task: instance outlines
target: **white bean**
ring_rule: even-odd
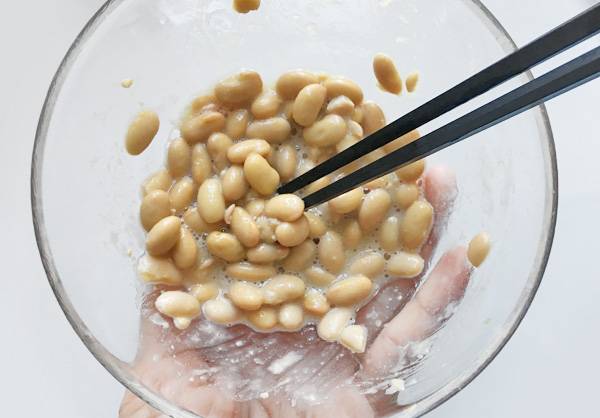
[[[364,193],[362,187],[358,187],[331,199],[328,203],[330,208],[334,211],[340,214],[346,214],[351,212],[357,209],[361,204],[363,197]]]
[[[293,247],[303,242],[308,236],[310,231],[308,221],[304,215],[295,221],[291,222],[281,222],[275,229],[275,235],[278,242],[287,247]]]
[[[339,273],[342,269],[345,263],[345,256],[344,249],[341,237],[336,232],[328,231],[320,238],[318,247],[319,261],[330,273]]]
[[[354,110],[354,104],[348,97],[341,95],[343,96],[338,96],[332,99],[328,104],[326,108],[326,113],[330,113],[337,114],[344,117],[351,116]]]
[[[391,256],[387,263],[387,271],[396,278],[412,278],[417,276],[423,271],[424,265],[424,261],[421,255],[403,252],[400,252]]]
[[[333,77],[325,80],[324,85],[327,90],[327,98],[332,99],[339,96],[345,96],[349,98],[355,105],[361,103],[363,99],[363,93],[361,88],[354,82],[348,79],[343,78],[339,77]]]
[[[229,202],[233,202],[238,200],[245,196],[249,188],[248,182],[245,179],[243,167],[238,165],[232,165],[223,172],[221,181],[222,183],[222,190],[225,200]]]
[[[303,306],[306,311],[311,314],[320,316],[326,314],[330,309],[329,303],[324,295],[318,291],[314,289],[309,289],[305,294],[303,301]]]
[[[282,103],[281,98],[277,94],[277,93],[271,90],[265,90],[254,99],[251,106],[251,111],[256,119],[263,119],[271,117],[276,115]]]
[[[270,263],[284,259],[290,252],[289,248],[277,244],[273,245],[273,244],[262,243],[257,246],[247,250],[247,256],[248,260],[253,263]]]
[[[356,220],[352,219],[345,224],[343,231],[343,243],[345,247],[349,249],[353,249],[357,248],[360,243],[362,239],[362,231],[359,224]]]
[[[225,126],[224,130],[225,134],[229,136],[233,140],[238,140],[245,135],[249,119],[249,114],[248,110],[244,109],[239,109],[230,113],[227,117]]]
[[[147,232],[158,222],[162,219],[165,218],[171,214],[170,209],[169,194],[162,190],[153,190],[145,196],[140,207],[140,218],[142,225]]]
[[[294,70],[282,74],[277,81],[276,86],[277,93],[283,98],[287,100],[294,100],[303,87],[320,82],[317,76],[309,72],[301,70]]]
[[[200,304],[196,298],[186,292],[180,291],[167,291],[159,295],[155,302],[155,307],[159,312],[172,318],[179,317],[193,318],[199,315],[200,311]]]
[[[327,92],[326,88],[319,84],[311,84],[302,88],[295,99],[292,113],[294,121],[300,125],[306,127],[312,125],[316,120],[323,105],[324,104]]]
[[[248,156],[249,155],[254,152],[266,158],[270,155],[272,151],[271,146],[268,142],[262,139],[247,139],[239,142],[233,145],[228,149],[227,157],[231,163],[238,164],[243,164]]]
[[[231,264],[227,266],[225,271],[227,275],[238,280],[255,281],[262,281],[267,279],[276,275],[276,270],[273,266],[264,264],[255,264],[247,262],[241,262],[239,263]]]
[[[259,244],[260,237],[260,232],[258,227],[251,216],[247,211],[240,207],[234,207],[231,220],[231,230],[243,245],[247,247],[253,247]]]
[[[207,301],[203,304],[203,311],[206,318],[215,323],[229,325],[238,319],[239,314],[238,310],[229,299],[222,297],[218,297]]]
[[[287,144],[279,146],[279,147],[275,154],[273,163],[274,167],[278,172],[282,181],[287,181],[291,179],[294,175],[296,170],[297,164],[297,157],[296,152],[293,146]]]
[[[372,281],[366,276],[361,274],[357,274],[336,282],[330,286],[326,293],[327,298],[330,303],[337,306],[348,306],[356,304],[367,298],[372,291],[373,285]]]
[[[285,329],[290,330],[298,330],[302,325],[304,320],[303,307],[297,303],[288,302],[282,305],[279,310],[278,315],[278,321]]]
[[[280,178],[276,170],[272,168],[264,157],[256,153],[251,153],[246,159],[244,163],[244,172],[246,179],[252,188],[258,193],[264,195],[269,195],[273,194],[279,184]]]
[[[148,147],[158,131],[160,126],[159,118],[155,111],[148,110],[144,110],[137,114],[134,120],[130,124],[126,136],[125,143],[127,152],[132,155],[139,155]]]
[[[334,308],[327,312],[318,324],[317,331],[319,337],[326,341],[332,342],[337,340],[341,333],[352,317],[353,311],[348,308]]]
[[[169,196],[170,206],[174,211],[175,213],[179,213],[185,210],[189,206],[191,205],[194,199],[195,191],[195,185],[193,180],[189,177],[182,177],[174,184],[169,192]]]
[[[302,216],[304,209],[304,203],[301,198],[293,194],[281,194],[283,195],[278,195],[272,198],[266,203],[264,211],[267,216],[276,218],[282,221],[289,222],[293,222]]]
[[[263,294],[262,289],[251,283],[238,281],[232,284],[229,289],[228,295],[233,304],[242,309],[247,310],[257,310],[263,305]]]
[[[413,250],[417,249],[424,243],[428,236],[430,231],[433,219],[433,208],[427,201],[421,200],[413,203],[407,210],[400,224],[400,234],[401,242],[406,249]]]
[[[224,232],[214,231],[209,234],[206,240],[208,251],[212,254],[228,262],[236,262],[241,260],[245,257],[245,252],[244,248],[238,239],[234,235]]]
[[[202,143],[199,143],[194,145],[192,149],[191,162],[191,171],[192,177],[197,184],[202,184],[212,173],[212,165],[210,157],[206,149],[206,145]]]
[[[211,134],[222,130],[225,125],[225,118],[222,113],[215,111],[209,111],[189,119],[183,122],[180,129],[181,135],[188,143],[193,144],[200,142],[206,141]]]
[[[152,175],[143,183],[143,188],[144,196],[155,190],[168,191],[171,186],[173,182],[173,178],[166,169],[164,169],[157,172]]]
[[[254,71],[243,71],[217,83],[214,90],[216,98],[222,103],[231,107],[238,107],[250,103],[261,93],[263,85],[260,75]]]
[[[374,56],[373,63],[373,69],[376,77],[382,89],[394,94],[400,94],[402,90],[402,80],[392,59],[387,55],[379,53]]]
[[[217,179],[211,178],[213,179],[208,179],[203,182],[198,191],[197,199],[198,205],[198,211],[206,223],[216,223],[224,220],[225,202],[223,194],[221,182]]]
[[[246,313],[246,317],[248,320],[256,329],[265,331],[271,329],[277,325],[278,317],[276,309],[270,306],[264,306],[259,309],[255,311],[251,311]]]
[[[392,215],[385,219],[380,228],[379,233],[378,241],[382,248],[387,251],[394,251],[399,245],[399,220],[397,216]]]
[[[322,268],[317,266],[312,266],[307,269],[304,272],[305,277],[314,285],[318,287],[325,287],[330,285],[334,281],[336,277]]]
[[[311,264],[315,257],[316,253],[316,244],[312,240],[308,239],[300,244],[292,248],[289,254],[282,262],[282,266],[288,271],[292,271],[299,272],[307,268]]]
[[[281,117],[273,117],[266,119],[254,121],[248,125],[246,135],[251,138],[258,138],[263,139],[270,143],[281,143],[290,137],[291,127],[288,121]]]
[[[179,238],[172,251],[172,257],[175,265],[181,269],[187,269],[193,267],[197,261],[198,249],[196,241],[188,229],[182,226],[180,229],[180,233]]]
[[[334,114],[329,114],[309,127],[303,130],[303,137],[306,144],[319,147],[328,147],[336,144],[342,140],[346,135],[347,127],[345,121],[341,116]]]
[[[222,170],[228,165],[227,154],[229,149],[233,143],[231,139],[223,133],[217,132],[210,135],[207,140],[207,150],[212,159],[215,166],[218,170]]]
[[[175,216],[169,216],[162,219],[153,226],[146,238],[146,249],[150,255],[158,256],[167,254],[177,242],[179,238],[179,231],[181,223],[179,218]]]
[[[391,198],[388,192],[383,189],[375,189],[366,195],[362,202],[361,206],[358,213],[358,221],[363,232],[367,233],[372,231],[381,223],[391,206]]]
[[[173,286],[181,284],[183,278],[180,272],[171,261],[169,258],[162,258],[145,255],[139,259],[137,268],[138,273],[145,282],[156,284],[163,284]]]
[[[370,278],[375,278],[383,272],[385,261],[384,257],[380,253],[373,251],[366,251],[359,256],[351,265],[349,271],[352,274],[361,274],[366,276]]]
[[[305,289],[304,281],[298,277],[286,274],[280,274],[270,279],[263,287],[264,297],[264,304],[275,305],[301,297],[304,293]]]
[[[366,327],[359,325],[350,325],[343,329],[340,335],[339,340],[340,343],[354,353],[362,353],[366,350],[367,335],[367,331]]]
[[[476,235],[470,242],[468,246],[468,250],[467,255],[470,262],[474,267],[478,267],[484,262],[486,258],[489,253],[491,245],[489,235],[483,232]]]

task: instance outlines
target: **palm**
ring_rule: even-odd
[[[374,299],[358,313],[357,323],[367,326],[371,339],[365,355],[354,355],[338,344],[332,344],[319,339],[312,325],[296,333],[258,333],[243,325],[224,328],[201,319],[196,326],[182,332],[171,327],[164,329],[151,322],[154,312],[152,303],[146,303],[143,316],[140,345],[135,367],[141,381],[171,401],[202,416],[213,417],[282,417],[307,416],[366,417],[375,416],[386,400],[384,395],[367,395],[359,388],[369,385],[383,377],[382,373],[397,361],[398,347],[427,336],[441,324],[437,313],[451,301],[459,299],[467,283],[469,270],[463,249],[459,248],[445,255],[416,295],[411,299],[417,281],[400,279],[382,288]],[[424,180],[427,198],[435,206],[437,225],[423,253],[424,258],[428,257],[436,240],[435,233],[444,219],[455,191],[454,179],[444,169],[429,170]],[[120,411],[121,418],[154,418],[160,415],[129,392],[125,398]],[[148,302],[154,299],[150,294]]]

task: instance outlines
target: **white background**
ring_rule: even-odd
[[[101,6],[102,0],[39,0],[34,2],[1,0],[0,5],[0,49],[3,57],[0,66],[0,256],[1,264],[0,316],[3,328],[0,346],[0,414],[7,417],[115,418],[123,389],[88,353],[64,318],[50,291],[35,247],[29,204],[29,163],[37,119],[51,77],[71,42],[87,20]],[[515,335],[498,357],[473,383],[430,415],[434,417],[535,417],[592,416],[597,414],[597,377],[600,373],[600,270],[595,236],[600,230],[600,176],[598,172],[600,149],[600,80],[552,101],[548,106],[557,145],[560,177],[559,221],[553,252],[542,286],[527,316]],[[594,0],[487,0],[487,4],[514,37],[519,45],[593,4]]]

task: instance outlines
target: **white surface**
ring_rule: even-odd
[[[31,2],[5,2],[0,3],[0,48],[4,57],[0,71],[0,157],[2,196],[0,208],[1,237],[0,250],[4,276],[0,311],[4,326],[0,355],[2,416],[16,417],[115,418],[123,389],[90,355],[69,326],[53,297],[44,275],[34,241],[29,202],[29,161],[37,119],[48,84],[65,51],[85,22],[101,4],[102,0],[59,0]],[[540,291],[519,330],[494,362],[473,383],[431,415],[435,417],[461,417],[592,416],[596,410],[596,376],[600,374],[598,319],[600,315],[600,270],[594,237],[600,230],[600,175],[597,169],[597,157],[600,153],[598,102],[600,98],[600,80],[556,100],[548,106],[557,144],[560,176],[559,222],[551,260]],[[521,45],[533,33],[540,33],[595,2],[590,0],[551,1],[541,9],[538,1],[488,0],[488,4]],[[519,17],[510,15],[506,2],[519,9]]]

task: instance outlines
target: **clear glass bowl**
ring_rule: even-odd
[[[119,382],[161,411],[174,416],[194,416],[147,388],[129,367],[137,345],[138,308],[135,259],[143,250],[143,233],[138,223],[139,187],[144,178],[163,164],[164,146],[186,102],[218,80],[244,67],[258,70],[266,81],[274,81],[279,73],[295,67],[346,75],[362,85],[366,97],[381,103],[390,121],[516,48],[496,18],[477,0],[327,1],[280,2],[264,1],[259,11],[245,15],[233,13],[230,1],[160,0],[110,0],[95,15],[74,42],[52,81],[38,126],[32,164],[32,199],[35,230],[41,257],[51,285],[67,317],[86,346]],[[552,242],[557,204],[557,171],[551,130],[544,107],[539,107],[431,157],[430,164],[445,163],[456,169],[460,194],[434,259],[456,243],[464,243],[479,230],[487,230],[495,243],[490,257],[474,276],[455,316],[436,334],[433,348],[400,397],[401,408],[391,396],[388,411],[395,416],[421,416],[463,388],[489,363],[509,339],[526,312],[542,278]],[[417,93],[397,97],[378,91],[371,69],[372,56],[379,51],[395,55],[401,74],[419,70],[421,77]],[[123,136],[129,120],[143,106],[158,110],[163,122],[156,142],[140,157],[132,158],[123,151]],[[502,88],[512,88],[532,78],[528,72]],[[118,85],[123,78],[134,78],[135,85],[127,91]],[[427,130],[449,119],[450,115],[423,130]],[[482,99],[462,108],[472,108]]]

